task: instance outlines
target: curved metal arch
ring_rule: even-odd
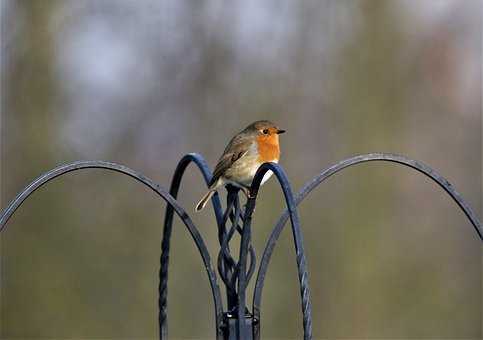
[[[165,215],[163,234],[161,246],[160,268],[159,275],[159,284],[158,288],[159,296],[158,304],[159,308],[159,313],[158,317],[159,325],[160,339],[167,339],[168,330],[167,319],[167,290],[170,244],[174,213],[174,208],[167,204]],[[187,168],[190,163],[195,163],[202,174],[207,185],[211,181],[212,173],[203,157],[196,153],[189,153],[180,160],[174,172],[170,187],[170,195],[176,200],[183,176]],[[220,291],[218,287],[216,292],[212,289],[215,304],[217,339],[222,339],[222,333],[221,326],[223,318],[223,309]],[[212,202],[218,226],[223,221],[223,214],[218,193],[215,193],[212,198]]]
[[[414,169],[430,178],[445,190],[463,211],[473,226],[482,242],[483,240],[483,230],[480,222],[471,208],[449,182],[433,169],[423,163],[398,155],[382,153],[371,153],[357,156],[341,161],[323,171],[309,182],[307,182],[297,195],[295,199],[295,205],[299,205],[310,192],[329,177],[344,169],[353,165],[371,161],[385,161],[400,164]],[[260,308],[262,292],[267,269],[276,243],[286,223],[289,216],[289,211],[285,210],[279,219],[272,232],[267,242],[261,261],[255,285],[253,301],[253,314],[258,320],[260,317]]]
[[[30,195],[42,186],[54,179],[67,173],[83,169],[92,168],[104,169],[124,174],[134,179],[148,187],[166,201],[169,207],[171,207],[181,219],[188,230],[200,253],[205,267],[213,294],[215,307],[219,308],[221,305],[221,297],[216,278],[216,273],[213,269],[209,253],[201,235],[188,215],[175,199],[158,184],[141,174],[125,166],[113,163],[101,161],[79,161],[57,167],[40,176],[23,189],[2,213],[0,217],[0,232],[4,230],[8,221],[15,212]],[[218,319],[218,314],[214,316]]]
[[[238,320],[243,320],[245,316],[245,292],[247,283],[246,280],[246,261],[248,250],[252,215],[261,182],[264,176],[267,171],[272,171],[275,175],[283,191],[287,207],[287,215],[290,217],[295,248],[299,282],[300,286],[301,302],[303,317],[304,340],[308,340],[312,339],[312,321],[310,295],[307,267],[303,242],[303,237],[301,229],[295,201],[293,195],[288,179],[282,167],[275,163],[264,163],[259,168],[256,173],[251,185],[250,192],[251,197],[248,199],[245,214],[245,219],[240,248],[240,263],[238,287]],[[256,320],[254,323],[253,333],[254,339],[259,339],[259,320],[253,313]],[[246,338],[245,331],[240,322],[238,329],[240,339]]]

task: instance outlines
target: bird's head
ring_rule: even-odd
[[[286,131],[281,129],[274,123],[270,121],[266,120],[261,120],[253,123],[248,126],[245,130],[247,132],[258,137],[260,139],[265,140],[269,140],[276,139],[278,142],[278,135],[283,133]]]

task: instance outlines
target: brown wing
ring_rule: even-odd
[[[219,179],[232,164],[245,155],[248,151],[251,144],[251,140],[245,137],[241,137],[237,135],[230,141],[225,150],[222,156],[215,167],[210,185],[211,187]]]

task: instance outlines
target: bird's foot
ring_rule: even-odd
[[[241,187],[241,191],[243,192],[247,199],[251,198],[250,197],[250,193],[249,188],[243,187]]]

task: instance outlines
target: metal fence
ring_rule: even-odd
[[[170,242],[174,213],[180,218],[190,234],[202,258],[212,291],[214,304],[216,340],[260,339],[261,313],[261,301],[264,282],[273,251],[280,235],[289,219],[291,224],[297,264],[303,325],[304,340],[312,339],[312,314],[308,273],[301,226],[297,210],[297,206],[307,197],[309,193],[331,176],[346,168],[362,163],[372,161],[391,162],[414,169],[430,178],[447,192],[465,214],[480,238],[483,242],[483,230],[480,222],[471,208],[449,182],[427,165],[398,155],[379,153],[354,156],[342,161],[326,169],[310,181],[305,184],[298,194],[294,195],[284,170],[279,164],[265,163],[258,169],[250,189],[251,196],[247,200],[246,205],[242,208],[239,197],[239,189],[232,186],[227,186],[226,207],[222,208],[219,195],[215,194],[211,199],[218,229],[218,240],[220,245],[215,268],[209,252],[201,235],[190,217],[176,199],[179,191],[184,173],[190,163],[194,163],[203,175],[206,185],[211,181],[212,173],[202,156],[198,154],[188,154],[181,159],[174,173],[169,192],[150,179],[135,171],[122,165],[101,161],[80,161],[60,166],[40,176],[21,191],[2,213],[0,219],[0,232],[4,230],[9,219],[26,199],[36,190],[55,178],[74,171],[92,168],[99,168],[124,174],[133,178],[151,189],[167,203],[162,239],[159,278],[159,339],[167,339],[168,333],[167,289],[169,262]],[[255,252],[251,244],[251,224],[261,180],[267,171],[272,171],[280,184],[285,198],[286,208],[275,225],[266,243],[257,272],[251,310],[247,306],[246,289],[257,269]],[[238,257],[231,252],[230,244],[236,232],[241,235],[241,241]],[[225,289],[227,306],[223,306],[222,294],[217,275],[217,270]]]

